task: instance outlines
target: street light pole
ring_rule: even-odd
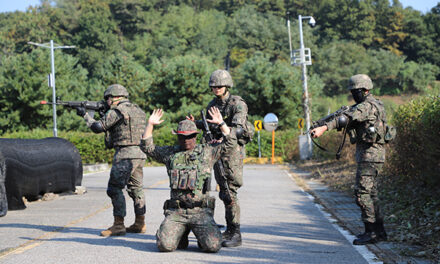
[[[41,43],[28,42],[28,44],[46,48],[50,48],[51,60],[51,73],[49,76],[49,86],[52,87],[52,99],[53,105],[52,103],[53,113],[53,136],[57,138],[57,125],[56,104],[56,98],[55,77],[55,72],[54,53],[54,49],[60,49],[75,48],[75,46],[61,46],[57,45],[55,48],[54,43],[51,39],[49,43],[39,44]]]
[[[289,40],[290,52],[291,60],[291,64],[295,66],[301,66],[302,70],[303,94],[303,102],[304,116],[306,123],[307,130],[310,126],[310,119],[309,100],[307,80],[307,70],[306,66],[312,64],[311,59],[311,53],[309,48],[304,47],[303,35],[302,22],[303,19],[309,19],[309,25],[314,27],[316,23],[312,16],[304,16],[299,15],[298,18],[299,31],[300,41],[300,50],[292,50],[291,37],[290,20],[289,16],[287,21]],[[311,138],[309,133],[307,133],[307,152],[305,156],[306,159],[312,157],[312,145]],[[287,12],[288,17],[290,12]]]
[[[303,38],[302,23],[302,17],[300,14],[298,18],[299,23],[300,45],[300,55],[302,63],[301,64],[302,70],[303,92],[303,105],[304,113],[306,124],[306,129],[310,129],[310,122],[309,101],[308,91],[307,78],[307,70],[305,60],[305,54]],[[307,139],[309,158],[312,154],[312,145],[311,138],[309,133],[307,133]]]

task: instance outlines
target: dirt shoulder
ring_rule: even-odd
[[[428,211],[432,214],[428,217],[409,212],[403,213],[405,206],[410,197],[403,197],[406,192],[395,184],[390,192],[390,183],[381,178],[379,182],[381,204],[385,218],[386,227],[390,241],[368,246],[384,263],[440,263],[439,256],[440,245],[436,233],[440,228],[435,225],[435,212]],[[291,170],[299,183],[308,192],[328,211],[336,218],[341,226],[347,229],[353,234],[357,234],[363,232],[363,226],[360,216],[360,211],[354,201],[353,192],[355,180],[356,163],[352,162],[332,160],[328,161],[310,161],[298,162],[291,166]],[[412,222],[420,224],[408,227],[408,216],[423,218]],[[431,233],[431,237],[424,235]],[[416,203],[416,206],[423,206]]]

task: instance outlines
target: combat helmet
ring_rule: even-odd
[[[109,86],[104,93],[104,98],[107,98],[111,96],[114,97],[124,97],[128,98],[129,95],[127,89],[123,86],[119,84],[113,84]]]
[[[233,87],[233,83],[232,78],[229,72],[228,71],[219,69],[220,70],[215,70],[211,75],[209,81],[209,86],[212,87],[223,87],[221,86],[229,87],[229,88]]]
[[[372,81],[368,75],[364,74],[358,74],[350,77],[348,86],[348,90],[351,90],[365,88],[363,89],[369,90],[373,89],[373,85]]]

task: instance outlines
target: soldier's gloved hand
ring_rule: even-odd
[[[83,117],[84,117],[86,113],[86,109],[83,107],[77,107],[76,110],[77,115]]]

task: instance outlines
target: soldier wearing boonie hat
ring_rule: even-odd
[[[175,146],[156,146],[153,141],[153,127],[163,122],[161,118],[164,113],[159,109],[152,112],[141,141],[141,149],[153,159],[166,165],[170,183],[170,199],[164,202],[164,212],[165,218],[156,234],[156,241],[159,251],[168,252],[178,249],[184,249],[188,247],[188,235],[191,230],[197,238],[199,247],[206,252],[217,252],[221,249],[222,238],[220,230],[213,218],[213,214],[215,206],[215,198],[208,195],[208,185],[213,165],[221,156],[234,150],[237,143],[235,134],[230,133],[230,129],[226,126],[221,127],[222,132],[225,136],[223,143],[214,145],[206,144],[196,144],[197,128],[194,122],[189,120],[181,121],[172,133],[178,136],[179,144]],[[220,124],[224,121],[218,108],[212,108],[209,113],[212,118],[206,121],[215,124]]]

